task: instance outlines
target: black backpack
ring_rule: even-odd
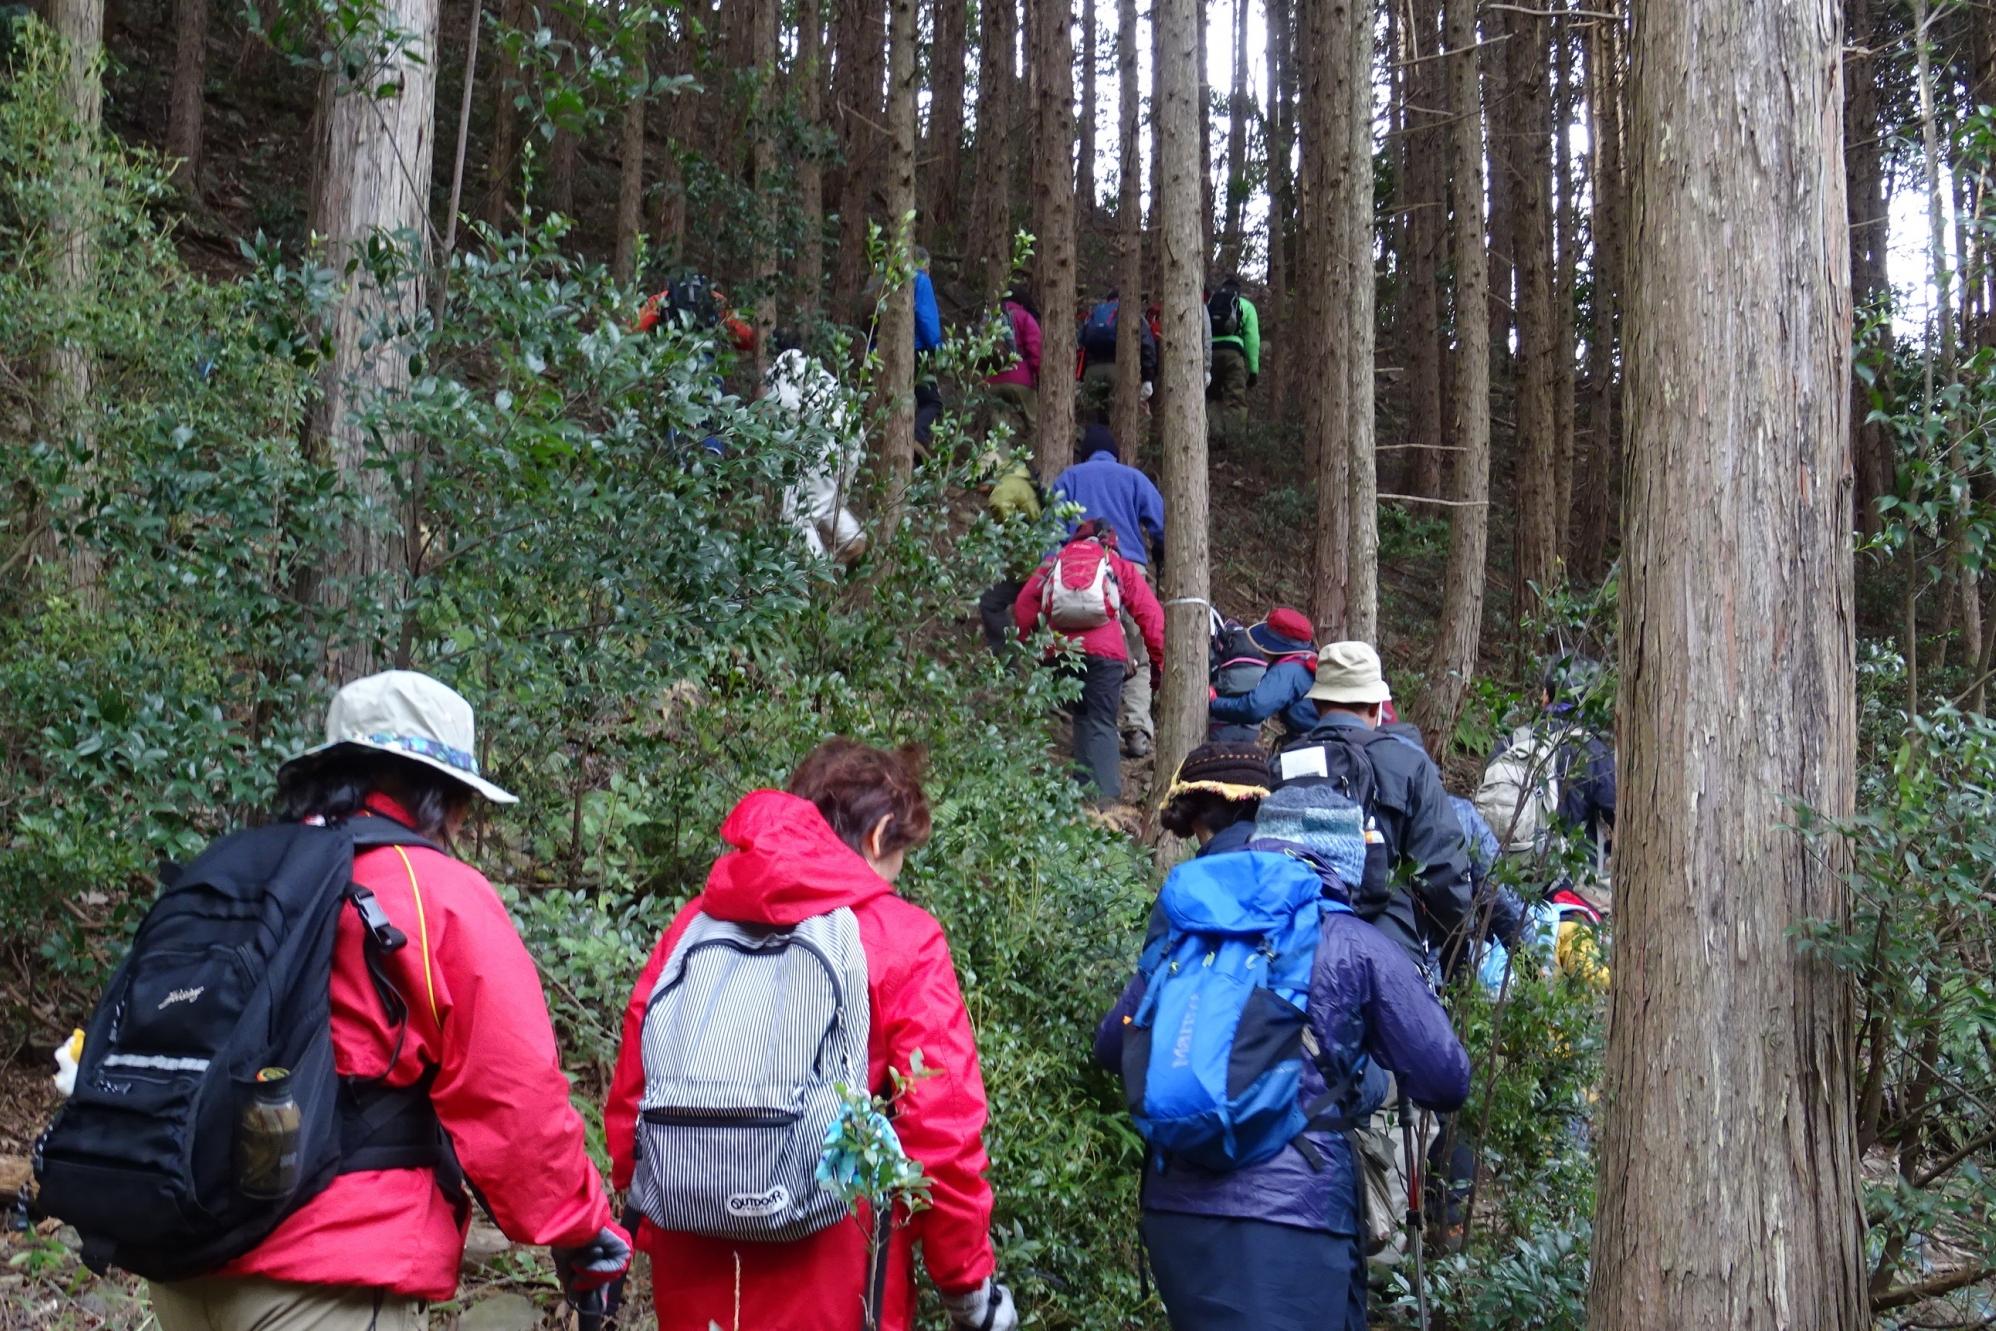
[[[1239,336],[1242,331],[1242,298],[1237,288],[1227,286],[1214,293],[1209,301],[1208,308],[1214,338]]]
[[[1351,903],[1355,913],[1368,920],[1383,912],[1391,896],[1391,853],[1379,826],[1377,773],[1368,751],[1375,742],[1400,742],[1378,731],[1342,725],[1324,724],[1281,747],[1270,760],[1271,790],[1299,786],[1324,788],[1359,806],[1367,819],[1366,860],[1362,883],[1352,886]]]
[[[1268,668],[1268,657],[1254,640],[1247,627],[1231,620],[1223,620],[1215,623],[1209,645],[1210,661],[1210,683],[1220,696],[1236,696],[1252,692],[1261,682]]]
[[[88,1023],[74,1093],[35,1146],[40,1209],[77,1227],[85,1261],[98,1272],[113,1264],[150,1279],[174,1280],[206,1273],[250,1250],[341,1172],[434,1167],[447,1194],[458,1200],[454,1162],[428,1099],[428,1080],[395,1090],[336,1074],[328,990],[339,916],[351,904],[366,927],[368,964],[400,1044],[408,1013],[379,960],[407,942],[352,873],[356,847],[430,844],[388,818],[367,817],[339,826],[273,825],[226,835],[166,882]],[[300,1113],[296,1189],[289,1198],[258,1201],[235,1186],[236,1125],[259,1070],[284,1067]]]
[[[720,322],[719,306],[714,287],[708,278],[698,273],[687,273],[672,279],[666,286],[664,303],[672,313],[687,315],[694,328],[712,328]]]
[[[1109,299],[1094,306],[1081,329],[1079,340],[1083,351],[1094,361],[1113,360],[1117,349],[1117,332],[1119,312],[1119,301]]]

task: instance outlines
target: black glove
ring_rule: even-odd
[[[1258,373],[1250,372],[1247,376],[1247,384],[1248,388],[1252,389],[1256,387],[1258,383]]]
[[[552,1249],[559,1282],[566,1295],[577,1296],[592,1293],[622,1276],[631,1265],[632,1251],[629,1235],[615,1223],[602,1227],[588,1244],[577,1247],[557,1247]]]

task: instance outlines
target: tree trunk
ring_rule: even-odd
[[[209,0],[174,0],[175,54],[170,90],[166,150],[168,157],[176,159],[173,169],[175,186],[190,197],[197,195],[203,142],[204,99],[210,7]]]
[[[1512,125],[1518,113],[1512,89],[1510,44],[1519,40],[1512,29],[1525,19],[1507,10],[1487,13],[1483,21],[1483,39],[1492,44],[1490,58],[1481,61],[1484,104],[1487,108],[1489,173],[1488,189],[1489,343],[1493,377],[1502,377],[1511,360],[1510,339],[1515,313],[1515,241],[1514,202],[1518,169]]]
[[[527,0],[503,0],[499,13],[499,30],[495,35],[496,71],[492,82],[492,128],[486,168],[486,191],[482,216],[491,227],[501,228],[508,222],[519,148],[519,113],[514,101],[520,92],[520,69],[509,53],[504,35],[521,30],[528,18]]]
[[[1225,272],[1236,272],[1241,265],[1243,246],[1243,216],[1248,177],[1246,167],[1247,124],[1253,110],[1248,85],[1247,34],[1248,0],[1233,0],[1235,22],[1232,26],[1232,68],[1228,109],[1228,128],[1226,154],[1226,193],[1224,201],[1219,266]]]
[[[1511,146],[1514,260],[1517,295],[1518,387],[1516,413],[1517,602],[1519,622],[1541,619],[1543,598],[1559,579],[1555,341],[1553,266],[1551,118],[1546,21],[1535,16],[1511,13],[1511,36],[1504,49],[1511,101],[1507,122],[1515,127]]]
[[[579,152],[579,132],[574,128],[557,124],[549,148],[545,184],[547,205],[550,211],[572,218],[575,214],[575,191]],[[574,86],[586,99],[588,92],[580,86],[581,61],[577,46],[583,39],[579,26],[564,10],[556,6],[551,21],[557,39],[563,46],[554,77],[560,84]]]
[[[879,460],[885,494],[877,536],[882,545],[890,541],[897,528],[914,468],[914,403],[915,365],[914,288],[910,255],[913,243],[912,218],[915,202],[916,110],[916,0],[891,0],[888,12],[886,207],[891,245],[890,271],[910,273],[886,290],[878,328],[882,390],[889,402]]]
[[[1337,100],[1344,139],[1340,172],[1331,207],[1341,215],[1336,228],[1341,240],[1332,257],[1341,270],[1339,320],[1332,361],[1333,373],[1341,366],[1346,386],[1344,395],[1347,508],[1345,635],[1371,643],[1377,637],[1378,535],[1375,435],[1376,296],[1373,139],[1374,7],[1372,0],[1333,0],[1330,9],[1336,43],[1330,53],[1338,76]],[[1321,586],[1325,570],[1319,564],[1318,580]]]
[[[1444,257],[1447,215],[1444,191],[1449,125],[1442,109],[1446,94],[1445,62],[1432,58],[1438,48],[1437,26],[1441,0],[1415,0],[1410,7],[1408,54],[1413,61],[1405,79],[1408,107],[1403,135],[1402,173],[1405,189],[1408,262],[1401,295],[1404,305],[1399,321],[1407,350],[1408,426],[1405,441],[1413,453],[1408,471],[1410,494],[1441,498],[1443,447],[1441,380],[1442,345],[1440,276]]]
[[[422,304],[422,275],[429,234],[427,205],[433,153],[438,0],[383,0],[380,21],[407,36],[384,70],[380,63],[356,57],[365,84],[345,83],[346,62],[337,59],[322,78],[320,164],[310,229],[327,239],[327,264],[347,278],[325,315],[330,350],[319,374],[321,394],[306,423],[305,452],[335,466],[358,510],[348,516],[339,553],[314,590],[319,605],[344,610],[364,584],[392,571],[399,522],[390,470],[381,465],[384,450],[393,469],[403,465],[404,442],[393,437],[372,443],[359,418],[374,398],[403,392],[410,380],[409,353],[394,340],[376,340],[375,329],[411,321]],[[406,280],[386,288],[375,283],[361,257],[370,239],[382,231],[416,236]],[[329,659],[332,676],[344,681],[376,670],[384,659],[378,637],[357,633],[355,625],[337,635],[345,642]],[[400,89],[392,96],[377,96],[377,89],[392,84]]]
[[[1258,310],[1263,338],[1279,341],[1288,331],[1287,287],[1291,276],[1286,241],[1293,202],[1290,174],[1291,125],[1286,92],[1291,60],[1290,0],[1265,0],[1269,99],[1263,119],[1265,140],[1268,146],[1267,297]],[[1286,402],[1289,377],[1286,364],[1292,357],[1272,356],[1262,370],[1270,402]]]
[[[874,215],[882,157],[877,126],[884,122],[884,13],[864,0],[842,0],[837,35],[836,109],[844,162],[837,199],[840,220],[831,299],[835,310],[845,308],[855,301],[867,279],[869,223]]]
[[[1578,573],[1591,579],[1601,576],[1607,568],[1614,516],[1618,511],[1616,479],[1621,475],[1619,437],[1619,381],[1615,365],[1625,273],[1623,237],[1627,192],[1623,163],[1620,72],[1623,30],[1619,23],[1597,22],[1589,28],[1588,62],[1593,250],[1592,266],[1593,318],[1589,347],[1588,464],[1581,475],[1575,537],[1569,548]]]
[[[1348,133],[1342,119],[1349,111],[1340,98],[1347,75],[1338,41],[1354,0],[1322,0],[1302,6],[1299,46],[1306,67],[1300,105],[1303,189],[1300,202],[1303,264],[1295,322],[1301,362],[1317,369],[1307,381],[1305,409],[1306,465],[1315,478],[1316,500],[1311,612],[1321,638],[1344,637],[1349,516],[1349,377],[1337,339],[1345,324],[1345,248],[1348,244],[1342,191]]]
[[[1118,0],[1119,169],[1118,234],[1118,288],[1123,295],[1118,308],[1118,347],[1138,347],[1140,340],[1141,302],[1129,294],[1142,291],[1142,155],[1139,142],[1138,20],[1136,0]],[[1140,356],[1123,354],[1117,358],[1112,428],[1119,442],[1134,449],[1142,438]]]
[[[824,182],[823,162],[815,147],[800,154],[796,166],[797,192],[801,234],[794,275],[796,308],[801,317],[812,318],[821,312],[823,280]],[[814,136],[821,132],[823,76],[823,30],[820,0],[797,0],[798,45],[792,79],[798,117],[805,132]],[[958,100],[959,138],[961,127],[961,81],[959,77]]]
[[[793,199],[787,198],[779,165],[779,146],[776,137],[784,88],[779,74],[780,32],[778,0],[755,0],[749,23],[749,60],[753,91],[748,125],[754,193],[762,208],[754,254],[755,326],[754,372],[759,384],[765,371],[777,320],[777,289],[780,278],[779,237]],[[915,148],[912,101],[906,143],[896,142],[896,150],[905,149],[910,198],[895,215],[913,210],[913,163]],[[895,128],[890,107],[890,133]]]
[[[971,233],[969,248],[970,270],[978,280],[983,305],[994,303],[1009,280],[1012,251],[1010,184],[1013,170],[1013,131],[1018,113],[1015,101],[1015,0],[984,0],[980,5],[980,47]]]
[[[1625,579],[1620,601],[1622,788],[1643,792],[1624,809],[1616,836],[1616,940],[1588,1325],[1601,1331],[1671,1327],[1694,1331],[1857,1331],[1868,1328],[1855,1130],[1850,989],[1829,958],[1799,946],[1794,932],[1810,921],[1845,921],[1847,857],[1795,833],[1796,806],[1841,819],[1853,810],[1855,735],[1852,559],[1848,528],[1850,312],[1841,160],[1838,0],[1744,7],[1731,0],[1677,0],[1636,10],[1629,150],[1634,208],[1627,310],[1629,448]]]
[[[1465,694],[1477,667],[1486,584],[1490,444],[1490,359],[1485,231],[1482,218],[1484,139],[1476,44],[1475,0],[1445,0],[1444,48],[1452,52],[1441,64],[1446,93],[1448,159],[1451,177],[1456,347],[1449,398],[1454,410],[1454,461],[1449,553],[1443,579],[1443,601],[1425,688],[1414,711],[1419,729],[1439,748],[1452,738]]]
[[[964,128],[967,39],[967,0],[935,0],[931,7],[933,28],[928,142],[917,178],[928,183],[928,203],[923,218],[934,234],[955,233],[959,223]]]
[[[1854,308],[1863,315],[1890,296],[1886,267],[1889,221],[1884,164],[1884,139],[1880,116],[1879,63],[1871,49],[1879,38],[1873,14],[1873,0],[1846,0],[1847,42],[1845,62],[1845,160],[1849,194],[1848,204]],[[1891,445],[1882,425],[1869,422],[1869,392],[1862,383],[1854,383],[1852,423],[1855,472],[1855,523],[1868,534],[1876,534],[1880,525],[1877,502],[1893,485]],[[1890,323],[1881,328],[1889,350]]]
[[[1203,136],[1204,115],[1195,101],[1204,35],[1194,21],[1194,0],[1155,0],[1153,11],[1163,56],[1155,66],[1163,172],[1158,181],[1161,193],[1163,339],[1161,372],[1164,493],[1167,513],[1163,597],[1166,608],[1164,685],[1160,695],[1155,790],[1160,795],[1187,752],[1205,737],[1207,696],[1206,600],[1209,595],[1209,501],[1202,358],[1202,327],[1199,307],[1205,258],[1192,175],[1200,169],[1196,138]]]
[[[95,177],[102,115],[103,0],[49,0],[50,23],[64,44],[68,67],[64,81],[64,107],[70,123],[65,132],[66,157],[72,157],[69,175]],[[68,329],[50,353],[45,375],[48,400],[47,417],[66,442],[75,443],[85,455],[84,470],[88,471],[95,442],[89,415],[95,370],[90,346]],[[80,329],[86,319],[98,278],[93,209],[59,219],[49,291],[58,309]],[[100,570],[95,550],[80,538],[66,550],[69,586],[85,600],[95,602]],[[87,503],[88,485],[77,485]]]
[[[1038,284],[1043,312],[1043,370],[1038,393],[1038,462],[1041,476],[1051,479],[1071,463],[1075,435],[1073,366],[1076,352],[1075,306],[1076,274],[1072,152],[1073,141],[1071,0],[1033,0],[1035,135],[1033,182]]]
[[[1553,110],[1554,171],[1556,239],[1553,308],[1553,354],[1551,365],[1555,435],[1555,558],[1563,562],[1572,534],[1576,452],[1576,369],[1575,364],[1577,268],[1576,209],[1571,142],[1574,113],[1572,35],[1563,17],[1555,22],[1552,34],[1555,45]]]
[[[1080,16],[1082,86],[1078,130],[1076,202],[1078,230],[1088,231],[1094,224],[1097,207],[1097,185],[1096,176],[1098,96],[1098,30],[1096,20],[1096,0],[1081,0]]]
[[[1203,54],[1198,63],[1198,83],[1197,100],[1199,127],[1201,221],[1200,248],[1202,267],[1211,262],[1214,253],[1212,244],[1215,215],[1211,119],[1212,94],[1207,63]],[[1210,43],[1210,0],[1197,0],[1197,22],[1202,54]]]
[[[633,30],[631,57],[635,71],[634,85],[626,88],[627,99],[622,109],[619,151],[619,186],[613,271],[618,281],[628,283],[635,279],[638,245],[643,229],[643,198],[645,183],[645,118],[649,98],[646,56],[647,27],[639,22]]]

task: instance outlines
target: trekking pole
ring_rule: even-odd
[[[1425,1284],[1424,1239],[1421,1163],[1417,1155],[1412,1103],[1406,1092],[1402,1090],[1398,1105],[1406,1163],[1408,1192],[1406,1218],[1414,1273],[1413,1279],[1420,1331],[1430,1331],[1430,1312]]]

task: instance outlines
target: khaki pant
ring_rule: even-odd
[[[1408,1239],[1405,1218],[1409,1198],[1410,1172],[1397,1101],[1397,1086],[1389,1079],[1390,1090],[1383,1107],[1352,1133],[1365,1189],[1366,1248],[1371,1266],[1387,1270],[1407,1260]],[[1428,1147],[1438,1134],[1437,1116],[1410,1108],[1416,1128],[1414,1145],[1424,1168]]]
[[[1008,382],[990,385],[991,400],[990,409],[992,421],[1007,421],[1012,427],[1012,448],[1017,452],[1030,455],[1034,452],[1037,429],[1037,395],[1034,389],[1023,384]]]
[[[1127,650],[1135,670],[1126,680],[1120,709],[1119,728],[1125,739],[1140,734],[1154,742],[1155,724],[1152,714],[1151,661],[1141,631],[1126,607],[1121,616]],[[1149,579],[1144,565],[1135,565],[1138,575],[1148,583]]]
[[[206,1278],[175,1282],[150,1282],[149,1289],[153,1310],[162,1331],[427,1331],[427,1303],[375,1289],[293,1284],[255,1278]]]

